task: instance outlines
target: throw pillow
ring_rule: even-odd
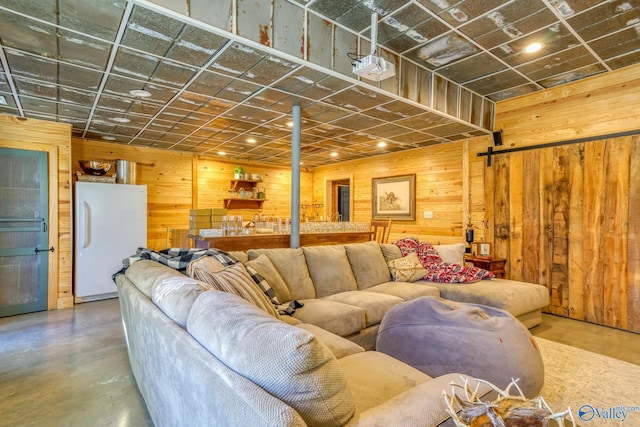
[[[408,282],[413,282],[419,280],[427,274],[427,270],[421,264],[416,253],[411,253],[404,257],[389,261],[388,264],[391,274],[395,281]]]
[[[277,299],[281,302],[286,302],[292,299],[290,292],[282,277],[266,254],[261,254],[256,258],[245,262],[245,266],[252,268],[265,279],[271,286],[275,292]]]
[[[294,300],[281,304],[274,290],[266,279],[251,267],[246,265],[244,266],[254,282],[272,304],[277,312],[282,315],[292,315],[299,308],[303,307],[304,304]]]
[[[344,426],[355,415],[355,403],[347,382],[347,378],[339,361],[332,355],[331,351],[310,332],[274,319],[250,304],[246,303],[234,295],[215,292],[204,292],[196,301],[188,317],[187,331],[219,360],[234,371],[253,382],[295,409],[309,426]]]
[[[275,317],[279,319],[279,315],[272,303],[258,287],[242,263],[238,263],[230,266],[226,266],[211,257],[201,257],[191,262],[187,267],[187,272],[188,276],[204,282],[210,285],[214,289],[234,294],[244,299]]]
[[[447,263],[451,263],[463,265],[465,264],[464,259],[465,245],[461,243],[454,244],[449,244],[435,245],[433,246],[436,251],[441,258],[443,262]]]

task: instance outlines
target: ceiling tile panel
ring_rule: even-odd
[[[475,19],[479,16],[503,4],[505,0],[468,0],[451,2],[434,0],[417,0],[420,4],[440,17],[453,27],[457,27],[467,22]]]
[[[178,62],[198,67],[202,66],[220,49],[228,42],[228,39],[191,25],[186,25],[182,30],[177,38],[168,50],[165,57]]]
[[[435,39],[431,40],[424,44],[406,53],[406,57],[413,60],[422,65],[432,69],[438,68],[471,55],[479,51],[471,41],[453,32],[449,32]]]
[[[640,1],[636,0],[615,0],[617,1],[605,2],[589,10],[571,17],[567,20],[568,24],[572,26],[585,41],[590,41],[618,31],[625,28],[636,28],[640,23]]]
[[[164,56],[169,50],[175,39],[177,39],[184,26],[182,22],[176,20],[152,10],[136,5],[133,10],[122,39],[122,45],[159,56]]]
[[[506,65],[491,55],[485,53],[481,53],[464,59],[451,65],[439,69],[438,73],[456,82],[466,82],[477,79],[481,77],[503,71],[508,67]]]

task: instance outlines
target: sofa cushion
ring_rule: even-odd
[[[327,300],[334,301],[359,307],[365,310],[366,327],[379,324],[385,314],[391,307],[405,301],[398,297],[375,292],[355,291],[347,291],[321,298]]]
[[[420,279],[426,275],[428,271],[423,267],[415,253],[411,253],[403,257],[392,260],[387,263],[390,272],[395,281],[404,282],[414,282]]]
[[[435,245],[433,246],[436,251],[441,258],[443,262],[457,264],[461,265],[465,265],[464,259],[465,247],[464,243],[457,243],[455,244],[449,244]]]
[[[309,272],[316,290],[316,297],[318,298],[342,292],[357,290],[357,284],[347,257],[345,249],[343,245],[323,245],[319,246],[302,247]]]
[[[314,299],[301,300],[305,307],[297,309],[292,316],[304,323],[308,323],[316,325],[328,331],[343,337],[345,337],[359,332],[366,327],[366,314],[364,309],[354,306],[324,299]]]
[[[337,426],[346,424],[355,414],[355,405],[341,365],[328,348],[310,332],[287,324],[268,315],[263,311],[232,294],[214,291],[208,291],[200,295],[193,307],[187,321],[187,331],[218,359],[235,371],[294,408],[309,426]]]
[[[289,248],[276,248],[274,249],[252,249],[247,252],[249,260],[253,260],[264,253],[267,256],[284,281],[288,288],[292,299],[300,300],[311,298],[316,298],[316,292],[308,269],[302,248],[293,249]]]
[[[229,266],[225,266],[221,263],[212,257],[201,257],[189,263],[187,267],[187,272],[188,276],[202,281],[209,285],[214,289],[234,294],[255,305],[274,317],[279,318],[279,314],[275,309],[272,303],[258,287],[247,271],[243,264],[239,263]]]
[[[415,299],[422,296],[440,296],[440,291],[435,287],[430,285],[425,282],[409,283],[411,282],[386,282],[367,289],[368,292],[376,292],[399,297],[406,301]]]
[[[172,268],[154,261],[142,259],[135,262],[128,267],[125,272],[125,276],[144,294],[150,299],[152,296],[152,291],[154,286],[166,279],[174,277],[184,277],[184,275]]]
[[[324,344],[333,354],[338,359],[356,353],[365,352],[364,348],[349,340],[332,333],[315,325],[305,323],[301,323],[295,326],[310,332]]]
[[[399,247],[394,244],[388,243],[379,244],[386,262],[402,257],[402,253]]]
[[[456,284],[425,282],[439,289],[441,297],[453,301],[480,304],[505,310],[515,316],[519,316],[526,313],[546,307],[549,303],[549,290],[544,286],[505,279],[495,278],[474,283]]]
[[[385,265],[385,261],[379,243],[373,241],[368,242],[348,244],[344,245],[346,252],[352,271],[357,283],[358,289],[365,289],[378,284],[389,281],[389,272]]]
[[[268,282],[274,291],[279,302],[284,303],[292,300],[291,295],[287,286],[282,278],[267,255],[262,254],[255,259],[245,262],[245,265],[252,268]]]
[[[362,353],[357,353],[338,360],[343,367],[356,405],[357,413],[374,407],[420,384],[430,381],[431,377],[408,365],[382,353],[374,351],[369,351]],[[400,426],[402,420],[397,420]]]
[[[174,277],[166,278],[155,286],[152,291],[152,300],[166,315],[183,328],[186,326],[187,317],[192,306],[199,295],[209,287],[202,282],[181,275],[181,277]]]

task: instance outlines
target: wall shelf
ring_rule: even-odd
[[[266,199],[241,198],[240,198],[230,198],[226,199],[223,199],[225,209],[262,209],[262,206]]]

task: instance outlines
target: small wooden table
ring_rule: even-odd
[[[488,257],[482,257],[470,255],[465,255],[465,261],[470,262],[476,267],[484,269],[490,271],[495,274],[496,277],[500,278],[504,278],[505,273],[505,269],[506,259],[502,258]]]

